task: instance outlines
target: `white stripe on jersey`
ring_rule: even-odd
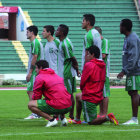
[[[93,45],[96,45],[100,50],[100,52],[102,52],[101,45],[102,44],[101,41],[102,43],[101,39],[100,34],[97,38],[96,35],[99,34],[97,30],[93,29],[91,31],[93,39]],[[102,59],[102,53],[100,53],[100,55],[99,59]]]
[[[87,111],[86,102],[87,101],[83,101],[84,105],[85,113],[87,120],[88,123],[89,121],[89,116]]]
[[[32,52],[34,53],[34,52],[35,46],[34,48],[35,44],[35,40],[34,38],[33,44],[34,44]]]
[[[105,38],[106,42],[106,47],[107,45],[106,50],[106,55],[108,51],[108,40],[106,39]]]
[[[64,43],[66,47],[65,46],[67,53],[68,57],[70,58],[70,57],[67,44],[66,40],[64,40]]]
[[[136,90],[136,85],[135,80],[135,76],[132,76],[133,80],[133,90]]]

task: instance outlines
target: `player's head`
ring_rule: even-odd
[[[95,26],[95,28],[100,34],[101,36],[102,34],[102,30],[99,26]]]
[[[88,48],[86,50],[85,58],[91,60],[91,59],[95,58],[99,59],[100,54],[100,50],[97,46],[93,45],[94,46],[91,46]],[[87,57],[88,58],[86,58],[86,57]]]
[[[95,22],[95,16],[91,14],[87,14],[83,15],[82,28],[83,29],[85,29],[89,26],[94,26]]]
[[[69,31],[69,27],[67,25],[61,24],[60,24],[57,29],[55,35],[57,37],[63,37],[61,36],[66,37],[67,36]]]
[[[121,34],[125,34],[127,32],[131,32],[132,28],[133,25],[131,20],[129,19],[123,19],[122,21],[121,19],[120,28],[120,32]]]
[[[50,36],[50,35],[53,36],[54,34],[54,30],[55,32],[54,26],[50,25],[46,25],[46,27],[45,25],[42,33],[43,38],[46,38]]]
[[[38,30],[37,26],[33,25],[28,27],[27,28],[27,39],[30,39],[33,35],[36,36],[37,36],[38,32]]]
[[[36,69],[37,75],[39,73],[40,69],[50,68],[49,67],[49,63],[45,60],[40,60],[36,62]]]

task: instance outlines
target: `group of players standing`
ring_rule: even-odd
[[[73,46],[71,40],[67,37],[69,30],[69,26],[62,24],[60,24],[57,29],[55,35],[59,39],[53,38],[54,32],[54,28],[52,25],[48,25],[44,26],[42,34],[43,38],[48,40],[47,41],[43,48],[43,46],[40,41],[36,38],[38,31],[37,27],[33,25],[27,28],[27,37],[31,42],[31,47],[29,55],[28,72],[26,79],[27,81],[27,92],[29,96],[30,101],[28,107],[33,113],[25,119],[31,119],[38,118],[41,116],[49,120],[47,127],[57,125],[56,117],[59,113],[62,121],[62,125],[66,125],[69,121],[69,123],[81,124],[80,115],[83,108],[84,117],[85,121],[89,124],[101,124],[107,121],[110,121],[117,125],[118,125],[118,121],[112,113],[107,114],[108,110],[108,98],[110,95],[109,72],[110,58],[110,45],[109,41],[102,36],[102,31],[100,27],[94,27],[95,21],[95,15],[90,14],[83,15],[82,29],[85,29],[87,32],[84,39],[83,49],[82,56],[82,77],[78,67],[78,63],[73,53]],[[39,90],[46,88],[41,82],[39,78],[35,78],[37,74],[41,76],[40,70],[48,68],[48,67],[52,69],[60,77],[64,79],[64,84],[69,94],[71,94],[70,98],[72,105],[67,99],[68,95],[64,97],[65,104],[62,100],[63,107],[57,107],[57,105],[53,108],[48,109],[55,111],[52,113],[48,113],[48,111],[45,115],[43,109],[40,107],[38,110],[37,106],[42,106],[43,103],[40,104],[38,101],[34,102],[31,100],[37,100],[42,97],[38,91],[43,92]],[[74,120],[74,106],[75,102],[73,94],[76,90],[76,81],[75,77],[76,75],[80,77],[81,75],[81,81],[80,86],[82,93],[76,94],[76,117]],[[60,79],[56,80],[57,76],[54,75],[53,81],[56,81],[57,86],[62,84]],[[69,116],[70,118],[67,123],[67,119],[63,115],[68,112],[70,112]],[[98,116],[96,106],[100,103],[100,111]],[[47,74],[54,74],[50,69],[49,73],[47,69]],[[54,87],[49,87],[51,90],[45,93],[49,92],[51,93]],[[122,78],[122,72],[117,76]],[[64,89],[60,88],[61,90],[60,96]],[[63,109],[67,109],[67,111],[63,111]],[[49,116],[49,115],[53,114],[53,117]],[[58,97],[58,101],[61,97]],[[52,98],[50,96],[50,101]],[[55,102],[56,99],[52,101]],[[65,103],[68,103],[67,106]],[[49,98],[48,96],[45,98]],[[62,110],[59,112],[58,110]],[[44,93],[41,94],[44,95]]]

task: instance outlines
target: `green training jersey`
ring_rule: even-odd
[[[107,56],[104,61],[106,64],[106,76],[109,77],[110,67],[110,43],[107,39],[103,38],[102,41],[102,54],[106,54]]]
[[[100,50],[101,53],[101,38],[99,32],[95,29],[93,28],[87,32],[84,39],[83,49],[82,58],[82,70],[85,62],[85,49],[91,47],[89,46],[96,45]],[[102,59],[102,55],[100,52],[100,56],[99,59]]]
[[[76,72],[74,68],[72,66],[72,62],[70,58],[74,57],[73,51],[73,47],[72,43],[69,38],[65,38],[64,40],[60,42],[59,48],[58,59],[58,75],[63,78],[65,79],[69,79],[70,77],[74,77],[76,76]]]
[[[41,42],[37,39],[35,39],[31,42],[31,46],[29,54],[28,68],[27,72],[28,74],[30,69],[33,56],[33,55],[37,55],[37,61],[42,60],[40,59],[44,59],[43,46]],[[35,72],[35,68],[34,67],[33,72]]]
[[[57,75],[58,73],[57,66],[58,68],[57,64],[58,66],[58,52],[60,41],[57,39],[52,40],[54,41],[49,42],[47,41],[44,48],[44,51],[45,55],[44,53],[45,59],[49,64],[49,68],[53,69]]]

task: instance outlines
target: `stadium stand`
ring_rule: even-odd
[[[121,54],[124,36],[120,35],[119,28],[120,23],[121,19],[125,18],[129,18],[133,21],[134,25],[133,29],[140,37],[140,22],[137,13],[135,5],[133,0],[95,0],[67,0],[23,0],[1,0],[3,6],[20,6],[24,11],[28,12],[28,13],[33,24],[39,27],[39,36],[42,37],[41,33],[44,25],[54,25],[56,29],[59,24],[67,24],[70,28],[69,37],[72,41],[75,49],[75,54],[81,67],[81,57],[83,44],[83,40],[85,31],[81,29],[82,17],[84,13],[90,13],[94,14],[96,18],[96,22],[95,26],[100,26],[103,30],[103,36],[111,41],[111,59],[110,57],[111,62],[110,73],[118,73],[121,68]],[[0,73],[25,73],[26,69],[25,65],[20,61],[20,59],[16,53],[12,44],[11,41],[0,41]],[[21,42],[25,49],[27,54],[29,49],[30,44],[29,42]]]

